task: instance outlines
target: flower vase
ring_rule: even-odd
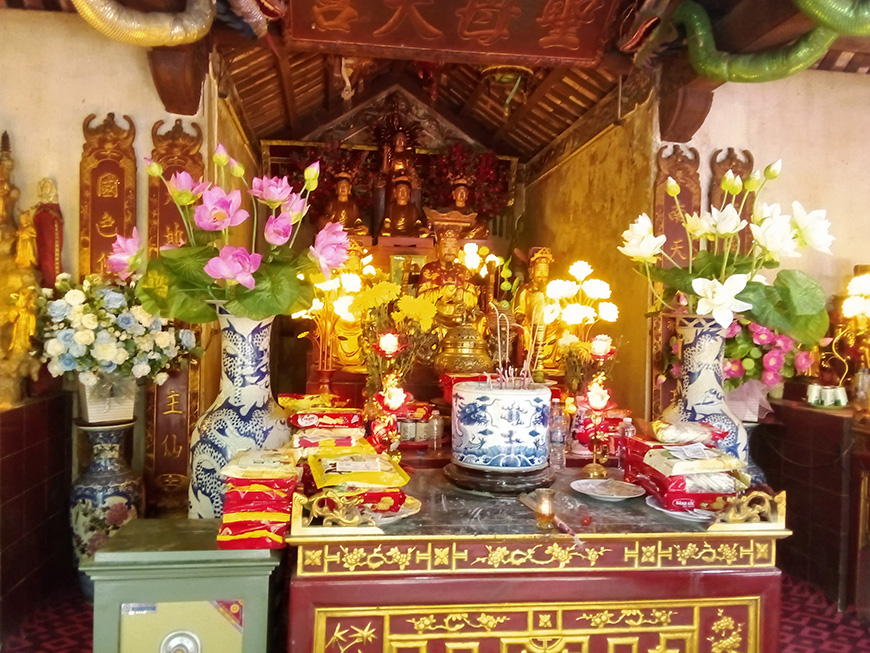
[[[120,527],[141,514],[143,504],[142,479],[130,469],[122,455],[122,443],[136,422],[118,424],[96,425],[79,423],[78,428],[87,433],[91,448],[91,461],[84,474],[72,484],[70,503],[70,519],[73,536],[73,547],[77,566],[91,562],[95,553]],[[84,572],[79,572],[81,588],[86,597],[93,598],[93,584]]]
[[[100,424],[128,422],[133,420],[136,394],[136,383],[133,378],[110,375],[101,378],[95,385],[86,385],[79,380],[78,386],[79,392],[79,415],[83,422],[90,424]]]
[[[191,452],[189,498],[189,518],[217,518],[223,515],[223,478],[220,471],[238,451],[252,449],[278,448],[289,442],[290,432],[285,413],[273,399],[270,380],[270,342],[273,317],[257,320],[233,315],[220,303],[216,308],[221,329],[222,343],[221,376],[220,391],[214,402],[199,418],[191,436]]]
[[[723,387],[724,329],[712,317],[691,315],[680,315],[676,318],[676,331],[681,343],[680,369],[674,400],[663,413],[663,419],[671,421],[705,422],[726,433],[726,437],[716,443],[718,448],[744,461],[748,461],[748,436],[742,423],[727,406]]]

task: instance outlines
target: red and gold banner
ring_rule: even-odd
[[[103,123],[95,127],[90,126],[96,114],[89,115],[82,124],[85,140],[80,168],[80,210],[79,271],[81,276],[105,271],[105,262],[112,250],[112,245],[117,234],[130,236],[136,223],[136,159],[133,147],[135,128],[131,118],[124,115],[129,127],[125,129],[116,124],[114,113],[109,113]]]
[[[189,437],[199,413],[199,365],[194,361],[187,369],[174,372],[163,386],[151,386],[148,395],[148,413],[144,467],[148,513],[154,515],[186,511],[188,486]],[[173,127],[162,135],[158,132],[164,121],[157,121],[152,128],[153,149],[151,159],[161,164],[168,179],[175,172],[187,171],[196,179],[201,178],[204,170],[203,159],[200,150],[202,143],[202,131],[196,123],[191,123],[194,134],[186,133],[179,118]],[[148,177],[148,256],[156,256],[160,247],[167,244],[180,245],[186,238],[184,226],[179,213],[161,180],[154,177]],[[191,326],[199,339],[201,333],[199,326]],[[189,326],[178,324],[179,328]]]
[[[537,66],[573,65],[591,67],[598,63],[610,34],[617,3],[599,0],[300,0],[291,3],[285,17],[284,39],[287,47],[345,53],[350,49],[372,56],[431,59],[432,50],[439,50],[439,60],[449,61],[523,64],[533,62]]]

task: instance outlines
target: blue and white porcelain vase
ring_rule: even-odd
[[[452,433],[452,460],[457,465],[477,470],[510,473],[530,472],[547,468],[549,459],[549,437],[548,428],[551,392],[548,387],[534,384],[525,389],[500,389],[483,382],[460,382],[453,387]]]
[[[122,455],[122,443],[135,422],[102,425],[78,424],[78,428],[87,433],[92,451],[90,463],[83,475],[72,483],[70,503],[70,520],[73,536],[73,547],[77,566],[91,562],[94,555],[119,528],[142,514],[143,504],[142,481],[128,466]],[[83,593],[89,598],[93,598],[93,585],[84,573],[80,572],[80,583]]]
[[[270,377],[270,342],[273,317],[257,320],[232,315],[220,304],[217,309],[222,335],[222,351],[220,391],[214,402],[199,418],[191,438],[191,452],[189,498],[189,518],[217,518],[222,516],[223,502],[223,478],[220,471],[238,451],[253,449],[279,448],[290,440],[290,430],[284,413],[272,396]]]
[[[676,331],[681,343],[680,369],[674,401],[663,413],[663,419],[671,421],[705,422],[728,434],[725,438],[716,443],[718,448],[743,460],[748,461],[748,435],[742,423],[727,406],[723,385],[724,329],[710,316],[680,315],[676,318]]]

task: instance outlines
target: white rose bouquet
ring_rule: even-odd
[[[158,385],[164,382],[173,363],[200,354],[193,331],[186,329],[176,329],[168,320],[153,316],[143,309],[132,286],[116,281],[109,281],[97,275],[89,275],[79,285],[66,273],[58,276],[54,289],[44,289],[36,302],[38,310],[36,336],[37,346],[33,354],[46,363],[49,371],[55,377],[68,373],[77,373],[79,381],[86,386],[93,386],[109,377],[122,377],[154,380]]]

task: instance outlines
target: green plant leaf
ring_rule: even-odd
[[[211,298],[206,291],[201,289],[185,290],[181,279],[165,263],[161,257],[150,260],[145,274],[136,285],[135,293],[145,310],[152,314],[169,319],[178,319],[192,323],[204,323],[216,319],[214,308],[205,302]]]
[[[186,246],[174,249],[162,250],[158,258],[163,261],[166,268],[175,274],[178,281],[188,285],[203,287],[214,283],[214,279],[207,274],[203,268],[211,258],[218,256],[218,251],[215,247],[207,246],[190,247]]]
[[[799,316],[816,314],[821,310],[825,310],[826,300],[826,295],[820,284],[805,273],[798,270],[780,270],[773,284],[791,314]]]
[[[298,279],[294,264],[273,263],[260,266],[254,276],[256,283],[254,288],[249,290],[240,285],[234,287],[233,296],[225,308],[236,315],[257,319],[283,314],[296,305],[305,286],[309,286]]]
[[[815,287],[817,283],[800,271],[783,270],[778,277],[788,272],[782,281],[770,287],[757,282],[749,282],[743,292],[738,294],[738,298],[751,304],[753,308],[746,314],[758,323],[788,336],[805,345],[814,345],[823,337],[828,327],[828,316],[824,306],[824,293]],[[815,312],[808,313],[811,307],[821,305]],[[798,297],[802,293],[806,293],[807,297]]]

